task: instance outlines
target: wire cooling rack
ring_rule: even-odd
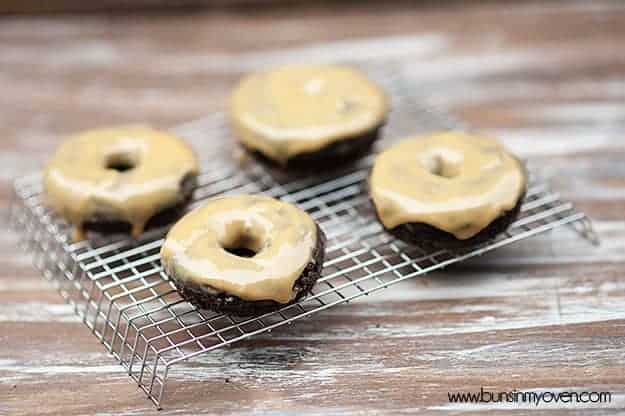
[[[124,367],[158,408],[162,404],[169,369],[180,362],[284,325],[405,280],[565,224],[571,225],[585,238],[595,241],[590,221],[569,202],[564,201],[544,183],[532,176],[520,216],[507,231],[492,241],[465,251],[427,251],[406,245],[386,233],[375,219],[365,188],[365,181],[374,156],[367,157],[341,171],[316,177],[291,178],[268,170],[250,160],[244,161],[225,156],[232,155],[227,125],[222,113],[175,128],[177,133],[190,139],[211,137],[221,145],[208,160],[200,177],[192,207],[213,196],[236,193],[262,193],[294,203],[309,212],[328,236],[323,274],[308,298],[278,311],[255,317],[241,318],[196,309],[180,297],[160,265],[159,253],[166,227],[149,231],[137,241],[122,237],[71,243],[69,226],[53,214],[43,205],[40,173],[15,180],[13,203],[10,210],[11,222],[23,238],[21,243],[33,256],[34,263],[54,285],[92,332]],[[420,131],[465,127],[445,114],[423,107],[411,92],[417,89],[397,77],[380,77],[371,69],[371,73],[393,96],[393,110],[379,148],[384,147],[392,137],[400,137]]]

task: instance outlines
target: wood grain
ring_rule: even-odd
[[[539,167],[561,193],[592,216],[603,245],[592,248],[567,228],[540,236],[323,313],[291,327],[207,355],[175,369],[162,414],[332,414],[481,413],[490,407],[450,404],[446,392],[460,390],[518,390],[593,389],[613,392],[610,406],[564,408],[580,414],[607,414],[625,407],[625,89],[625,3],[598,1],[589,2],[457,4],[444,8],[403,5],[292,9],[256,14],[231,11],[178,16],[120,16],[13,18],[0,21],[0,198],[6,207],[10,179],[39,168],[65,133],[100,125],[140,121],[168,127],[221,109],[232,84],[243,73],[274,62],[383,58],[414,81],[425,101],[446,108],[483,131],[501,137],[510,148]],[[157,412],[122,370],[15,247],[16,236],[4,231],[0,236],[0,414],[149,414]],[[515,413],[547,413],[554,405],[531,409],[517,408]],[[212,138],[192,144],[199,149],[210,147]]]

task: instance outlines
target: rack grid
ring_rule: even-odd
[[[232,153],[225,116],[220,113],[179,127],[175,132],[186,138],[216,137],[220,145],[204,165],[190,208],[200,205],[208,198],[218,195],[238,193],[261,193],[292,202],[310,213],[327,235],[326,259],[322,276],[308,297],[293,305],[260,316],[241,318],[197,309],[181,298],[160,265],[159,252],[167,227],[150,230],[137,241],[120,236],[107,239],[71,242],[69,226],[45,207],[42,196],[41,174],[34,174],[14,181],[14,200],[10,208],[11,223],[21,235],[21,245],[33,255],[33,262],[54,285],[91,331],[123,366],[159,409],[163,400],[168,371],[173,365],[219,348],[298,320],[331,307],[395,284],[565,224],[572,226],[585,238],[592,242],[597,241],[589,219],[533,175],[519,217],[507,231],[488,243],[462,251],[428,251],[406,245],[386,233],[375,219],[365,188],[366,178],[374,156],[367,157],[339,171],[315,177],[292,178],[266,168],[250,160],[238,161],[230,157]],[[401,137],[419,130],[466,129],[463,125],[444,113],[424,106],[412,94],[409,82],[398,77],[376,77],[374,68],[370,72],[393,96],[393,109],[380,148],[384,147],[392,137]]]

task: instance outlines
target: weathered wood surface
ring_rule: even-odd
[[[208,355],[181,368],[173,375],[184,383],[170,391],[162,414],[267,412],[309,414],[347,413],[354,414],[410,414],[419,410],[477,412],[490,407],[448,404],[448,390],[544,390],[586,388],[613,392],[611,408],[568,407],[581,413],[603,414],[625,406],[625,52],[625,3],[594,2],[496,4],[434,8],[377,6],[295,10],[253,15],[226,13],[171,17],[118,17],[14,18],[0,21],[0,197],[6,206],[10,178],[38,169],[65,133],[104,124],[141,121],[168,126],[219,110],[235,78],[263,63],[295,60],[403,58],[402,71],[419,82],[422,93],[430,103],[449,108],[473,125],[502,137],[509,146],[551,176],[555,187],[593,217],[602,245],[595,249],[565,229],[519,243],[420,280],[411,281],[268,335]],[[29,263],[28,257],[16,252],[14,234],[0,233],[0,414],[155,414],[151,404]],[[344,41],[341,49],[322,46],[321,41]],[[366,37],[396,36],[383,42]],[[262,49],[283,49],[264,56]],[[199,149],[212,144],[194,143]]]

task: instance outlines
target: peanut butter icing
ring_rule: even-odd
[[[224,292],[248,301],[263,300],[273,300],[280,303],[287,303],[295,298],[294,283],[312,260],[317,241],[317,226],[308,214],[293,205],[266,196],[239,195],[216,198],[186,215],[174,225],[169,232],[161,249],[161,261],[166,271],[178,281],[195,283],[210,292]],[[245,248],[255,253],[252,257],[243,257],[232,253],[227,250]]]
[[[336,141],[353,138],[373,130],[383,124],[388,111],[387,99],[382,90],[359,71],[342,66],[302,65],[292,65],[250,75],[243,79],[236,88],[231,98],[231,116],[233,127],[238,138],[247,147],[258,151],[278,162],[284,164],[292,156],[316,151]]]
[[[513,208],[524,193],[526,186],[525,171],[520,161],[506,151],[500,142],[494,139],[457,132],[444,132],[425,137],[409,138],[393,146],[376,157],[370,178],[370,191],[378,216],[385,227],[389,229],[405,223],[424,223],[450,233],[459,239],[468,239],[475,235],[497,218]]]
[[[199,174],[199,165],[191,148],[182,140],[172,135],[143,126],[120,126],[86,131],[70,137],[63,142],[49,161],[44,173],[44,184],[47,203],[75,227],[74,240],[84,239],[83,223],[91,219],[119,220],[129,222],[132,227],[132,235],[136,237],[141,233],[148,220],[157,213],[182,201],[181,182],[186,178]]]

